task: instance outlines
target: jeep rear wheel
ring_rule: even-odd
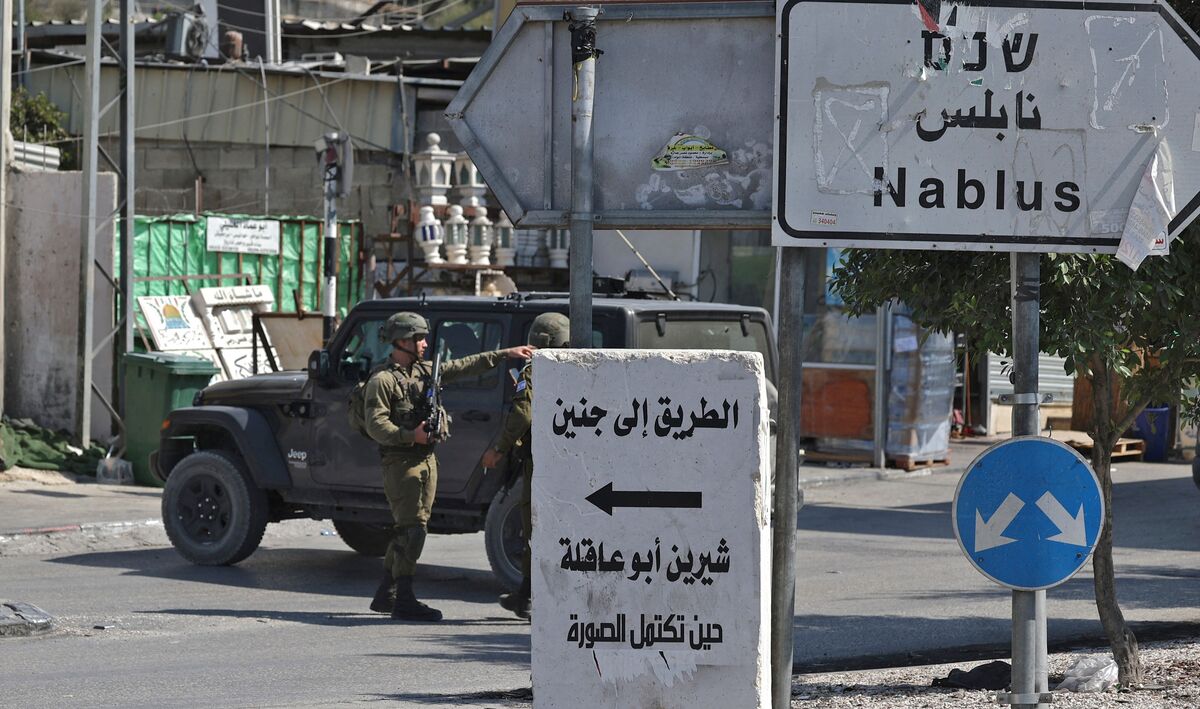
[[[521,584],[522,578],[521,559],[525,545],[520,508],[520,500],[523,480],[518,478],[512,486],[499,491],[489,507],[485,521],[485,546],[489,563],[496,577],[507,590],[516,591]]]
[[[214,451],[198,451],[187,456],[172,470],[165,484],[162,500],[163,521],[167,535],[178,552],[187,560],[200,565],[227,565],[243,561],[260,545],[268,520],[268,503],[265,493],[253,485],[237,460],[230,454]]]
[[[392,535],[392,527],[388,525],[366,523],[347,520],[334,520],[333,525],[338,534],[349,547],[360,554],[372,557],[384,557]]]

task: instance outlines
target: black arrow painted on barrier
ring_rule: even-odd
[[[609,483],[585,498],[598,508],[611,516],[614,507],[664,508],[702,508],[702,492],[666,491],[613,491],[613,484]]]

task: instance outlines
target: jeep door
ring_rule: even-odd
[[[438,497],[461,498],[478,466],[479,461],[501,426],[506,378],[510,367],[518,365],[510,361],[478,376],[444,383],[442,391],[443,405],[451,416],[450,439],[438,446]],[[440,350],[448,361],[478,353],[505,347],[509,316],[503,314],[468,313],[434,314],[434,347],[429,356]]]
[[[329,381],[314,384],[313,401],[316,414],[309,457],[309,466],[314,479],[323,484],[340,487],[383,488],[378,445],[351,428],[348,417],[347,402],[352,388],[369,373],[386,362],[390,354],[390,346],[378,339],[386,313],[365,313],[345,324],[350,336],[335,339],[330,350],[333,371]]]

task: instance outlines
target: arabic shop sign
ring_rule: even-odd
[[[1056,2],[1042,5],[1000,0],[962,5],[934,0],[906,3],[788,0],[779,4],[778,98],[774,244],[1058,252],[1116,252],[1121,240],[1165,238],[1179,232],[1196,215],[1193,197],[1200,189],[1200,162],[1185,157],[1200,148],[1200,86],[1194,81],[1200,50],[1189,30],[1165,4]],[[1159,176],[1148,182],[1160,207],[1149,220],[1134,201],[1150,171]]]
[[[206,247],[208,251],[271,255],[278,255],[280,248],[280,222],[273,220],[242,219],[208,216],[206,220]]]
[[[535,707],[622,707],[769,706],[769,638],[768,431],[762,358],[757,354],[720,351],[554,350],[534,355],[533,454],[537,463],[533,483],[533,674]]]

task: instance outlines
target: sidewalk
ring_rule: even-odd
[[[150,522],[161,523],[161,490],[147,487],[100,485],[88,478],[78,478],[68,474],[14,468],[0,474],[0,536],[11,536],[78,531],[82,529],[140,525]]]
[[[972,461],[989,446],[1004,439],[1000,438],[994,439],[975,438],[963,440],[952,440],[949,444],[949,464],[944,466],[921,468],[910,471],[894,468],[876,468],[869,465],[853,464],[828,464],[820,462],[807,462],[801,466],[799,474],[800,489],[805,489],[822,486],[848,484],[870,481],[919,477],[934,474],[951,474],[960,475]]]

